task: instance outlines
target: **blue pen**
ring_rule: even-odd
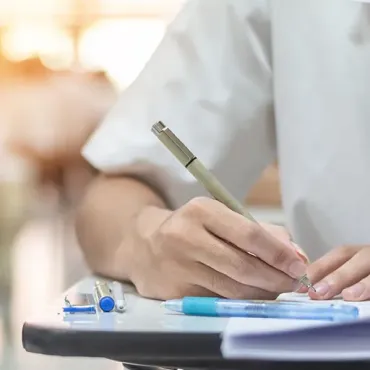
[[[188,315],[207,316],[232,317],[267,318],[332,321],[343,321],[356,319],[359,315],[359,311],[357,307],[349,305],[337,304],[321,304],[280,301],[268,301],[236,300],[202,297],[184,297],[186,298],[166,301],[162,304],[168,310],[181,313]]]
[[[94,314],[96,313],[96,309],[94,305],[86,305],[82,306],[69,306],[63,307],[63,312],[66,313],[72,314],[79,313],[84,314],[82,313],[90,314]]]

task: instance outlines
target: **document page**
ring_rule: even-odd
[[[365,359],[370,359],[370,302],[345,302],[340,299],[322,302],[311,301],[306,294],[291,293],[282,295],[277,299],[287,301],[297,301],[307,304],[346,304],[358,306],[361,316],[356,320],[341,322],[336,322],[305,320],[249,318],[234,318],[230,319],[223,335],[222,353],[225,357],[234,358],[247,358],[292,360],[296,358],[316,359],[320,360],[337,358],[344,359],[360,358]]]

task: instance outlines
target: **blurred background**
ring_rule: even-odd
[[[24,319],[35,312],[39,304],[53,299],[87,272],[73,233],[73,209],[94,172],[81,158],[80,150],[84,142],[115,101],[117,95],[132,83],[163,37],[167,25],[183,5],[183,0],[0,0],[0,370],[62,369],[68,366],[73,370],[86,366],[90,369],[120,369],[122,365],[102,360],[53,358],[25,353],[21,344],[21,330]],[[266,220],[282,223],[278,174],[278,166],[274,165],[267,170],[251,192],[247,195],[246,200]]]

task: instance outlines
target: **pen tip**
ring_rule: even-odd
[[[316,290],[312,284],[309,285],[311,286],[307,287],[311,290],[316,293]]]
[[[316,290],[313,285],[310,281],[308,277],[306,276],[308,275],[306,275],[302,276],[299,280],[300,284],[301,284],[307,287],[308,289],[313,291],[316,292]]]

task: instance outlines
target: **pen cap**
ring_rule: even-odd
[[[107,283],[103,282],[97,282],[95,283],[94,292],[94,296],[96,300],[97,305],[99,306],[101,310],[105,312],[109,312],[113,310],[115,306],[115,302],[112,296],[111,291]]]
[[[161,122],[158,122],[152,126],[152,131],[157,137],[167,148],[180,162],[182,165],[187,166],[195,157],[191,151],[178,139],[176,135]]]

